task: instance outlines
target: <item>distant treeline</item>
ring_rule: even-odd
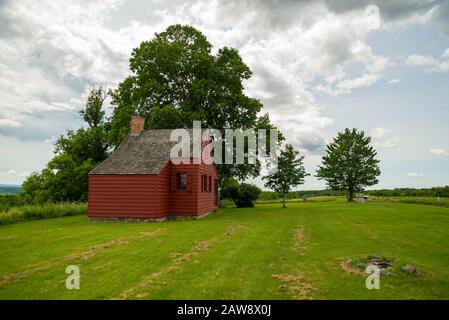
[[[445,187],[422,188],[423,189],[407,188],[400,188],[389,190],[390,189],[373,190],[367,191],[366,194],[376,196],[387,196],[420,197],[434,197],[438,196],[443,197],[449,197],[449,186],[443,186]]]
[[[0,194],[11,194],[20,193],[21,191],[21,187],[11,186],[0,186]]]
[[[293,191],[289,192],[286,196],[287,199],[299,199],[304,197],[327,196],[345,196],[347,192],[343,191],[338,191],[327,189],[325,190],[313,190],[297,191]],[[269,191],[264,191],[259,195],[259,200],[273,200],[278,199],[282,197],[282,195],[278,193]]]
[[[386,196],[393,197],[391,196],[404,197],[434,197],[438,196],[443,197],[449,197],[449,186],[445,186],[443,187],[423,188],[419,189],[411,188],[384,189],[378,190],[369,190],[362,193],[365,194],[375,196]],[[289,192],[287,195],[287,199],[297,199],[305,197],[326,196],[346,196],[346,191],[338,191],[327,189],[325,190],[317,190],[295,191]],[[267,191],[263,191],[258,199],[263,200],[270,200],[279,199],[281,196],[281,194],[275,192]]]

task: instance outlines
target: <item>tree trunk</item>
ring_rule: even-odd
[[[283,193],[283,207],[281,208],[286,208],[285,201],[285,193]]]
[[[353,201],[354,196],[354,192],[351,188],[348,192],[348,201],[351,202]]]

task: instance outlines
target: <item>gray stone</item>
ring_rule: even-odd
[[[402,267],[403,271],[409,274],[415,274],[417,270],[417,267],[413,265],[408,264]]]

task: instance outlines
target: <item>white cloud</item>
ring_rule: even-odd
[[[380,1],[377,7],[368,2],[338,5],[328,2],[291,2],[280,5],[269,2],[229,1],[225,2],[193,0],[179,5],[169,5],[162,3],[141,5],[143,11],[153,8],[144,21],[131,20],[119,29],[111,29],[111,15],[120,13],[125,3],[116,0],[100,1],[76,1],[68,4],[51,1],[24,0],[4,3],[2,15],[8,40],[0,39],[0,69],[0,94],[5,102],[0,117],[28,124],[37,112],[71,112],[74,119],[82,103],[78,100],[88,81],[98,81],[113,87],[128,74],[128,59],[133,48],[170,24],[179,23],[191,24],[206,34],[216,49],[225,45],[236,47],[252,69],[254,76],[246,85],[248,93],[260,98],[279,126],[287,118],[294,124],[289,132],[297,140],[323,140],[322,129],[333,123],[333,119],[323,117],[315,100],[315,94],[342,95],[356,89],[369,86],[380,80],[389,64],[388,58],[375,54],[366,39],[370,33],[381,28],[384,23],[410,16],[414,9],[407,3],[388,4]],[[46,129],[41,135],[57,136],[61,133],[58,127],[51,132]],[[417,12],[422,15],[428,12],[429,8],[420,6]]]
[[[116,85],[128,72],[128,61],[132,48],[138,44],[137,35],[143,36],[141,32],[133,32],[132,24],[125,30],[114,31],[104,27],[110,13],[118,8],[122,1],[111,0],[105,1],[79,1],[68,4],[52,1],[35,1],[25,0],[4,2],[0,7],[1,28],[0,33],[0,95],[2,99],[2,107],[0,111],[0,119],[13,119],[14,122],[0,121],[0,134],[14,136],[24,139],[45,139],[51,136],[58,136],[68,128],[79,125],[77,111],[82,105],[80,98],[88,82],[98,82]],[[19,127],[19,122],[25,130],[21,131],[13,130]]]
[[[17,172],[16,170],[12,169],[8,170],[1,170],[0,172],[0,176],[13,177],[25,177],[29,175],[30,173],[27,171]]]
[[[374,5],[336,15],[320,3],[307,4],[307,10],[298,10],[304,3],[287,4],[283,7],[281,16],[277,17],[277,9],[266,3],[241,1],[237,2],[201,1],[194,1],[192,5],[185,5],[171,10],[167,9],[156,13],[163,23],[175,22],[191,24],[203,32],[216,48],[225,45],[236,47],[253,72],[253,77],[245,84],[248,94],[260,98],[264,105],[264,112],[269,112],[273,122],[281,128],[288,139],[301,149],[311,152],[317,152],[322,149],[324,144],[323,129],[333,123],[333,119],[323,116],[315,99],[317,92],[336,96],[350,92],[355,89],[372,85],[380,79],[389,62],[388,58],[374,54],[366,39],[369,33],[379,28],[379,9]],[[296,8],[294,16],[285,21],[290,5]]]
[[[423,177],[424,175],[425,174],[414,172],[409,172],[411,173],[407,173],[406,176],[409,177]]]
[[[437,64],[437,61],[432,57],[416,55],[411,55],[407,57],[406,63],[410,65],[421,66],[432,66]]]
[[[392,79],[387,82],[387,84],[397,84],[401,82],[401,79],[395,78],[396,79]]]
[[[439,156],[449,156],[449,151],[447,149],[439,148],[430,148],[429,151],[431,154]]]
[[[0,159],[0,183],[4,183],[17,184],[22,182],[31,172],[40,171],[45,164],[52,158],[53,154],[52,150],[53,146],[43,141],[24,141],[16,138],[0,135],[0,145],[3,151],[2,156]]]
[[[373,146],[377,148],[384,149],[393,149],[398,148],[399,142],[399,138],[392,130],[380,127],[376,127],[378,128],[373,129],[371,133],[371,137]]]
[[[429,56],[415,55],[417,54],[408,56],[406,60],[406,64],[416,66],[421,66],[428,67],[428,71],[445,72],[449,72],[449,47],[443,53],[439,59]]]
[[[0,127],[7,127],[18,128],[22,126],[22,125],[19,121],[12,119],[1,119],[0,117]]]

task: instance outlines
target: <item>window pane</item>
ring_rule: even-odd
[[[187,188],[187,174],[185,173],[179,173],[177,174],[178,190],[186,190]]]

